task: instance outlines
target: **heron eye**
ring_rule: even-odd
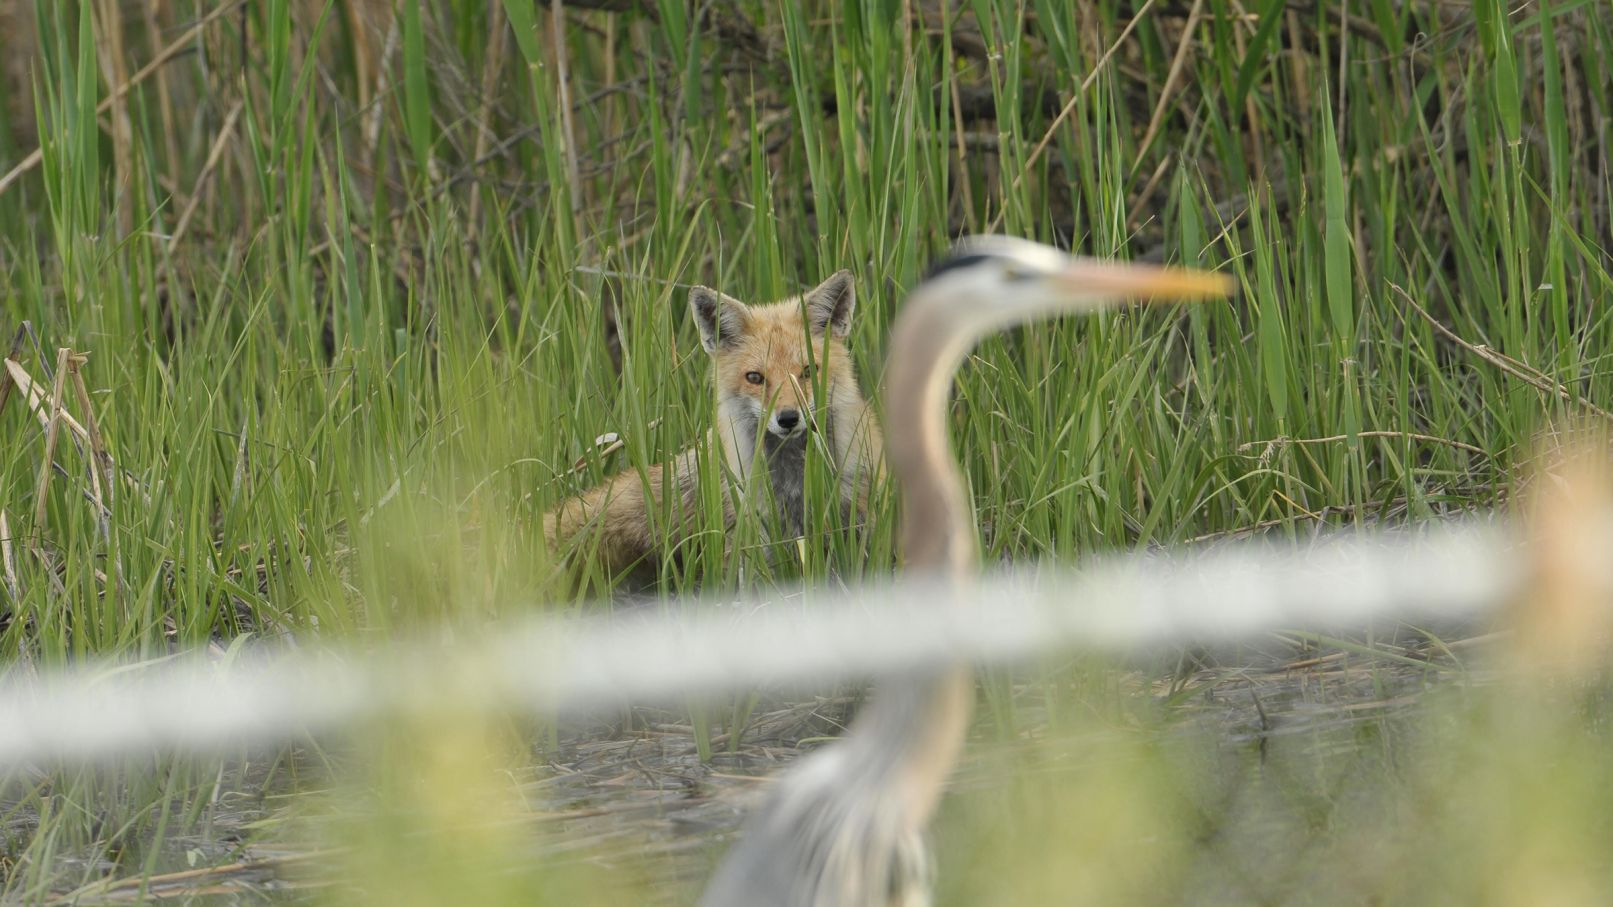
[[[807,365],[802,369],[801,376],[802,380],[809,380],[813,377],[814,370],[812,365]]]
[[[765,379],[761,373],[756,371],[751,371],[746,373],[745,377],[748,382],[754,385],[760,385],[764,383]]]

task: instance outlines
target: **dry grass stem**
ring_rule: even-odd
[[[54,465],[54,456],[60,423],[65,412],[61,406],[67,381],[67,365],[72,354],[70,349],[62,348],[58,350],[56,373],[49,404],[48,415],[45,421],[45,449],[41,462],[35,494],[35,508],[34,519],[35,531],[42,533],[48,504],[47,494]]]
[[[118,85],[111,94],[100,102],[96,109],[97,114],[105,114],[132,90],[161,69],[167,63],[182,53],[191,49],[195,40],[212,22],[244,5],[248,0],[231,0],[210,11],[177,38],[166,46],[151,60],[126,81]],[[36,149],[0,178],[0,195],[4,195],[7,190],[25,175],[39,165],[43,159],[43,147]]]
[[[1565,401],[1573,403],[1606,420],[1613,421],[1613,413],[1571,392],[1569,388],[1548,378],[1545,374],[1534,368],[1485,345],[1470,343],[1434,318],[1401,287],[1391,283],[1390,287],[1406,301],[1437,333],[1486,362],[1546,394],[1558,397]]]

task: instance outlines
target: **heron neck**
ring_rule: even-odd
[[[977,568],[978,548],[965,480],[954,456],[947,428],[948,398],[955,370],[961,365],[975,337],[973,327],[954,316],[936,300],[915,296],[902,311],[893,327],[886,379],[887,452],[901,493],[903,547],[906,571],[939,574],[962,581]]]

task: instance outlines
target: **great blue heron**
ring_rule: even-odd
[[[957,663],[884,683],[841,740],[801,760],[779,781],[714,876],[701,902],[702,907],[920,907],[930,902],[932,872],[923,834],[963,743],[975,695],[970,667]],[[1174,299],[1225,295],[1228,284],[1220,275],[1074,258],[1050,247],[1009,237],[989,236],[964,239],[916,287],[894,323],[885,379],[887,454],[902,500],[902,549],[908,574],[930,574],[960,589],[977,572],[978,548],[966,488],[945,430],[946,401],[954,373],[976,341],[993,331],[1056,312],[1092,312],[1131,297]]]

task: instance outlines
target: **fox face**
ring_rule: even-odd
[[[705,287],[693,287],[688,298],[704,348],[712,356],[719,420],[746,460],[765,427],[764,445],[770,450],[781,443],[804,437],[815,424],[833,429],[835,400],[861,401],[845,345],[856,300],[850,271],[841,270],[802,296],[764,305],[750,305]],[[815,396],[820,389],[826,397],[820,401]]]
[[[704,348],[710,356],[718,406],[713,434],[720,445],[728,474],[740,480],[737,486],[722,482],[724,517],[730,527],[742,507],[757,513],[769,505],[783,538],[801,537],[807,514],[838,506],[842,513],[864,512],[867,490],[883,476],[882,437],[857,383],[845,345],[856,303],[851,273],[841,270],[805,294],[779,302],[752,306],[703,286],[691,289],[688,300]],[[670,499],[681,515],[699,512],[701,471],[697,449],[691,447],[666,464],[654,464],[646,474],[624,473],[545,514],[544,533],[555,546],[591,530],[599,532],[596,557],[613,572],[658,559],[698,530],[693,520],[680,518],[666,524],[649,516]],[[827,452],[837,472],[838,495],[807,501],[805,481],[809,451]]]

